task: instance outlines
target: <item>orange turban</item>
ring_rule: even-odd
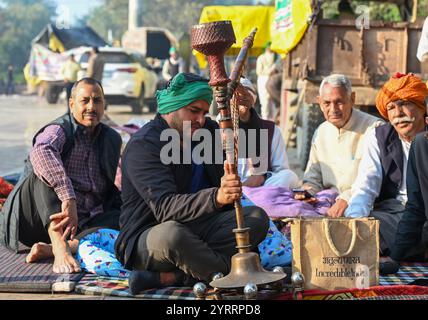
[[[406,75],[399,73],[397,73],[385,83],[378,93],[376,99],[376,106],[380,114],[386,119],[388,119],[387,110],[386,105],[393,101],[402,100],[411,101],[418,107],[426,111],[425,100],[428,94],[428,87],[423,81],[411,73]]]

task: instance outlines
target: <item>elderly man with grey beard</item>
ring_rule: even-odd
[[[380,114],[389,122],[372,130],[367,133],[364,153],[359,168],[358,175],[351,189],[352,193],[345,216],[350,217],[360,217],[371,216],[380,220],[380,247],[382,255],[389,255],[394,242],[399,221],[402,217],[407,199],[406,177],[408,157],[411,144],[417,134],[425,130],[426,99],[428,94],[426,84],[412,74],[405,75],[397,73],[381,89],[376,98],[376,106]]]

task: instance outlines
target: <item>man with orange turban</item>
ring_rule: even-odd
[[[351,196],[345,216],[350,217],[358,217],[371,216],[380,220],[380,246],[382,255],[389,255],[394,242],[398,224],[403,215],[403,211],[407,200],[406,177],[407,165],[410,146],[417,134],[424,131],[425,127],[424,117],[426,113],[426,98],[428,94],[428,89],[424,82],[412,74],[405,75],[397,73],[387,81],[378,93],[376,99],[376,106],[379,112],[388,122],[369,131],[366,136],[366,144],[362,159],[360,163],[357,178],[352,186]]]

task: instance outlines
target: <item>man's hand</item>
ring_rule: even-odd
[[[292,189],[293,193],[293,197],[295,200],[299,200],[311,202],[316,202],[316,197],[315,199],[314,194],[312,186],[308,185],[303,185],[300,189],[304,191],[298,192],[297,193],[296,189]]]
[[[76,235],[78,223],[77,207],[75,199],[69,199],[62,202],[61,208],[62,212],[55,214],[53,214],[50,218],[52,221],[55,220],[55,225],[53,228],[54,231],[64,230],[62,238],[64,240],[68,239],[67,238],[69,234],[72,241]]]
[[[334,205],[330,208],[328,209],[327,214],[330,217],[339,217],[343,216],[346,209],[347,209],[348,205],[347,201],[342,199],[338,199]]]
[[[225,164],[224,169],[225,173],[221,180],[221,185],[218,190],[216,198],[217,206],[221,207],[228,204],[231,204],[242,197],[242,185],[239,176],[236,174],[231,174],[228,168],[227,164]]]
[[[265,181],[265,176],[263,175],[251,175],[246,181],[242,183],[243,186],[252,187],[258,187],[263,185]]]
[[[251,108],[254,104],[255,102],[252,95],[251,94],[243,85],[239,83],[236,90],[235,90],[233,98],[236,99],[236,104],[239,105],[246,106],[247,108]]]

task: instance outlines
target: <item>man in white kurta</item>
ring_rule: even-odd
[[[261,109],[261,115],[263,119],[270,120],[274,119],[274,107],[273,103],[269,100],[269,94],[267,90],[266,85],[270,75],[274,72],[276,66],[275,65],[276,56],[274,52],[270,48],[270,42],[266,46],[265,52],[258,57],[256,63],[257,85],[258,94],[260,99]]]
[[[417,54],[417,58],[422,62],[428,62],[428,16],[425,20],[422,30],[421,35],[421,37],[418,44]]]
[[[368,130],[382,123],[380,119],[358,110],[354,108],[355,94],[352,90],[350,81],[343,75],[334,74],[325,78],[320,86],[320,96],[317,98],[326,121],[320,125],[314,134],[308,162],[303,179],[303,187],[314,194],[324,189],[335,189],[339,194],[335,204],[328,210],[327,214],[332,217],[339,217],[343,215],[347,207],[351,194],[351,187],[357,175],[359,163],[361,161],[365,135]]]

